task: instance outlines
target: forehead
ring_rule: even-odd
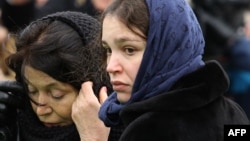
[[[111,15],[107,15],[103,20],[103,23],[102,28],[103,32],[108,32],[109,30],[114,29],[118,31],[120,30],[121,31],[125,31],[123,30],[130,31],[128,27],[116,16]]]
[[[113,39],[117,42],[125,41],[129,40],[133,41],[134,40],[142,40],[141,37],[136,34],[130,29],[121,21],[116,16],[108,15],[104,18],[102,28],[102,39],[103,41],[107,41]],[[142,32],[139,31],[139,29],[135,28],[132,29],[137,32],[142,35],[143,35]]]

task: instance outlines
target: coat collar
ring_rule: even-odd
[[[157,112],[164,111],[187,111],[195,109],[203,106],[213,101],[219,97],[223,96],[224,92],[228,89],[229,85],[229,81],[228,77],[226,73],[220,64],[216,61],[208,61],[204,67],[181,78],[169,91],[162,94],[140,102],[136,102],[125,107],[120,113],[123,118],[123,114],[136,115],[150,111],[153,112],[153,111]]]

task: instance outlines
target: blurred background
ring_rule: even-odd
[[[225,95],[235,101],[244,109],[247,115],[250,120],[250,0],[193,0],[189,1],[193,8],[197,16],[202,28],[206,43],[204,58],[206,60],[214,59],[218,61],[222,64],[226,71],[229,77],[230,82],[230,86],[228,90]]]

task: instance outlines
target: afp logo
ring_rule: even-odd
[[[224,125],[224,141],[250,141],[250,125]]]

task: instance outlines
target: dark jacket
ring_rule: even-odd
[[[144,101],[134,103],[124,108],[120,114],[126,127],[119,141],[195,141],[223,141],[224,131],[224,125],[229,124],[249,124],[248,118],[246,117],[245,113],[238,104],[224,97],[224,92],[229,88],[229,81],[227,76],[219,64],[215,62],[208,62],[206,66],[182,78],[173,86],[171,90],[162,94]]]

